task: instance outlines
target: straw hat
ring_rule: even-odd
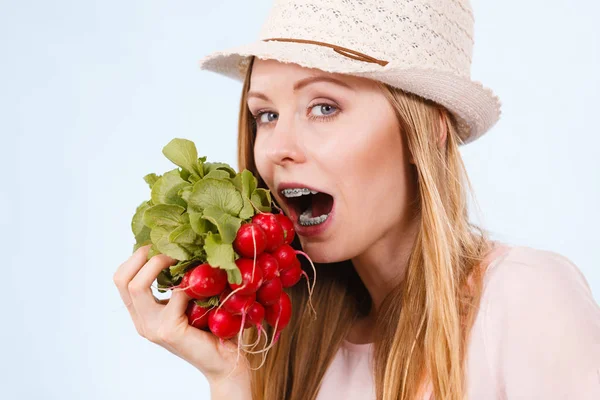
[[[287,62],[334,73],[342,73],[374,79],[434,101],[444,106],[457,117],[460,125],[459,132],[464,145],[485,134],[497,121],[500,115],[500,101],[491,90],[470,78],[473,41],[473,13],[468,0],[274,0],[274,4],[260,32],[258,40],[244,45],[212,53],[200,60],[200,67],[238,80],[244,79],[250,56]]]

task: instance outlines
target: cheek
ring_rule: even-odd
[[[367,117],[360,117],[355,119],[349,124],[346,137],[340,138],[336,147],[336,151],[329,153],[339,160],[337,164],[340,168],[339,173],[348,178],[351,185],[355,192],[376,192],[387,188],[395,182],[404,169],[403,142],[399,127],[392,109],[384,109]]]
[[[254,158],[256,167],[259,174],[262,179],[270,186],[272,181],[273,175],[273,169],[271,165],[268,161],[265,151],[265,147],[262,142],[260,137],[257,137],[255,143],[254,150]]]
[[[346,158],[344,175],[348,178],[342,181],[345,204],[344,218],[354,222],[354,234],[348,238],[352,243],[346,245],[359,247],[363,250],[393,226],[400,223],[412,196],[408,161],[404,156],[403,142],[400,130],[394,115],[380,115],[374,119],[369,118],[369,124],[360,124],[362,130],[355,133],[356,137],[346,142],[338,156]]]

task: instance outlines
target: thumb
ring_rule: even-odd
[[[173,290],[173,291],[169,300],[165,307],[165,314],[171,319],[179,319],[186,311],[188,304],[191,299],[183,290]]]

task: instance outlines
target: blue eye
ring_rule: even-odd
[[[277,114],[272,112],[262,112],[257,116],[259,120],[260,123],[267,123],[272,122],[277,119]],[[267,116],[266,121],[264,117],[264,116]]]
[[[311,108],[311,112],[316,109],[316,113],[315,115],[320,117],[324,116],[328,116],[334,114],[337,109],[336,107],[328,104],[318,104]]]

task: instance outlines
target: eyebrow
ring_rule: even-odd
[[[354,90],[350,85],[340,80],[331,77],[323,76],[311,76],[298,81],[294,84],[293,91],[296,92],[301,89],[310,84],[318,82],[326,82],[333,83],[351,90]],[[269,101],[268,97],[262,93],[254,91],[250,91],[247,95],[247,99],[254,97],[265,100],[265,101]]]

